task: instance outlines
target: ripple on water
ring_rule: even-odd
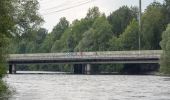
[[[168,77],[150,76],[133,76],[105,75],[97,75],[99,76],[91,75],[62,75],[52,74],[54,75],[39,74],[27,75],[23,74],[20,74],[16,75],[10,75],[3,80],[6,80],[9,85],[15,88],[17,92],[11,99],[12,100],[170,100],[170,82]]]

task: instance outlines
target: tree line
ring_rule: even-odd
[[[2,78],[6,71],[4,65],[6,53],[39,53],[62,52],[74,52],[103,51],[107,51],[138,50],[138,35],[141,34],[141,50],[158,50],[162,48],[168,51],[164,54],[163,53],[162,59],[168,59],[163,56],[169,51],[164,44],[168,45],[167,38],[166,40],[162,39],[162,38],[167,37],[167,35],[163,35],[162,37],[162,33],[167,34],[168,27],[166,31],[166,28],[170,22],[170,0],[165,0],[163,4],[156,2],[151,3],[145,10],[142,14],[142,28],[139,34],[138,17],[138,7],[133,7],[123,6],[116,10],[112,12],[107,17],[104,13],[100,12],[98,7],[94,7],[89,9],[85,17],[79,20],[77,19],[71,23],[64,17],[62,17],[57,25],[53,28],[52,32],[48,32],[48,30],[39,26],[43,23],[43,20],[38,13],[39,5],[37,0],[28,0],[30,1],[22,0],[18,0],[15,2],[9,0],[1,1],[0,11],[1,15],[0,31],[0,49],[1,53],[0,58],[1,62],[0,69],[0,75]],[[93,65],[96,71],[117,71],[119,72],[130,71],[139,72],[137,71],[153,70],[158,69],[157,65],[139,65],[134,64],[134,65],[123,64],[119,65],[115,64],[108,64],[106,65]],[[50,65],[34,65],[23,67],[17,66],[21,70],[53,70],[57,71],[61,70],[70,72],[72,65],[56,65],[52,64]],[[163,71],[167,71],[167,67],[162,67]],[[154,66],[150,68],[149,70],[147,66]],[[161,45],[160,44],[161,39]],[[140,67],[134,67],[138,66]]]
[[[161,57],[160,68],[161,73],[166,74],[170,74],[170,25],[167,24],[170,23],[170,0],[164,0],[164,3],[162,4],[158,2],[151,3],[145,10],[142,14],[142,24],[141,31],[139,34],[138,17],[138,7],[131,7],[123,6],[111,13],[107,16],[103,13],[100,12],[98,7],[94,7],[89,9],[86,15],[86,17],[79,20],[75,20],[71,23],[64,17],[60,19],[59,23],[53,28],[52,32],[48,32],[46,28],[41,28],[41,26],[44,21],[41,17],[38,12],[39,4],[37,0],[0,0],[0,95],[1,97],[5,96],[11,92],[8,91],[8,87],[2,80],[6,73],[6,60],[7,54],[12,53],[39,53],[62,52],[76,52],[101,51],[134,50],[138,50],[138,35],[141,34],[141,50],[157,50],[162,49],[163,53]],[[99,72],[103,71],[110,72],[134,72],[158,70],[160,66],[156,65],[151,65],[149,64],[145,65],[139,64],[141,65],[132,64],[134,65],[122,64],[108,64],[104,65],[93,65],[93,70]],[[34,70],[42,70],[65,71],[71,71],[74,65],[57,65],[51,64],[49,65],[33,65],[24,67],[18,66],[20,70]],[[151,66],[153,67],[146,67]]]
[[[138,42],[138,36],[141,35],[141,50],[161,50],[160,42],[162,39],[162,33],[166,28],[170,20],[170,11],[169,13],[170,0],[165,0],[163,4],[156,2],[151,3],[145,10],[142,14],[142,27],[141,32],[139,33],[138,18],[138,7],[133,7],[123,6],[116,10],[110,13],[107,17],[104,13],[100,12],[98,7],[94,7],[89,9],[85,17],[79,20],[77,19],[71,23],[64,17],[60,18],[59,23],[53,28],[52,32],[48,32],[48,30],[43,28],[38,28],[31,24],[31,20],[26,23],[21,23],[21,30],[16,33],[11,37],[10,41],[10,45],[8,49],[10,53],[39,53],[62,52],[77,52],[100,51],[107,51],[138,50],[139,47]],[[136,65],[118,65],[112,64],[114,65],[105,65],[105,68],[100,67],[101,65],[95,65],[93,66],[99,66],[98,70],[99,69],[108,71],[123,70],[131,67],[127,66],[138,66]],[[41,66],[37,65],[36,69],[32,66],[28,67],[28,69],[40,70],[58,70],[63,69],[61,65],[52,65],[46,69],[45,65]],[[36,22],[38,24],[43,21],[39,17],[31,16]],[[36,7],[29,8],[24,14],[32,11],[36,13]],[[139,68],[142,70],[146,70],[147,68],[143,66],[150,66],[141,64]],[[121,68],[115,68],[111,66],[117,66]],[[64,69],[68,71],[69,67],[66,67]],[[26,18],[24,19],[20,19],[26,21]],[[158,65],[153,65],[156,66]]]

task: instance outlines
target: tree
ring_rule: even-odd
[[[134,18],[137,19],[137,15],[138,9],[136,7],[132,7],[130,8],[126,6],[123,6],[121,7],[117,10],[113,12],[109,15],[107,19],[108,19],[109,22],[112,26],[112,31],[114,35],[118,37],[126,28]]]
[[[165,22],[166,24],[170,23],[170,0],[163,0],[165,1],[163,5],[163,12],[166,18],[164,19],[166,19]]]
[[[111,26],[104,15],[102,16],[97,18],[93,24],[91,29],[90,29],[84,33],[82,40],[81,40],[76,48],[79,50],[83,50],[84,52],[84,50],[99,51],[107,50],[109,45],[108,42],[109,44],[109,40],[112,36]]]
[[[43,20],[38,13],[39,8],[39,4],[37,0],[16,0],[14,3],[15,10],[13,16],[13,18],[15,22],[15,32],[14,32],[15,34],[23,37],[26,37],[32,34],[29,33],[33,30],[37,30],[43,21]]]
[[[160,43],[161,47],[163,51],[163,53],[161,57],[160,67],[161,65],[160,70],[160,72],[164,74],[169,74],[170,76],[170,24],[169,24],[166,30],[166,31],[163,32],[162,37],[162,41]]]
[[[48,31],[44,28],[40,28],[35,34],[35,41],[37,44],[41,44],[44,40],[46,36],[48,33]]]
[[[42,45],[48,33],[48,31],[44,28],[40,28],[39,30],[34,33],[35,34],[33,38],[32,43],[30,40],[30,46],[32,45],[32,47],[28,47],[27,45],[28,50],[29,49],[32,48],[32,52],[31,50],[32,53],[35,52],[33,53],[37,52],[38,53],[42,51],[41,49],[41,45]]]
[[[165,29],[165,25],[164,23],[165,17],[162,11],[162,5],[159,3],[155,2],[151,4],[147,7],[147,8],[145,12],[142,17],[142,36],[144,41],[143,45],[143,49],[153,50],[160,49],[160,47],[159,43],[161,40],[161,35],[164,29]]]
[[[138,48],[138,34],[139,36],[138,31],[138,22],[134,19],[126,29],[125,32],[123,32],[120,36],[120,41],[122,45],[123,50],[137,50]]]
[[[76,48],[76,51],[94,51],[92,50],[96,47],[93,47],[94,45],[93,46],[94,42],[93,40],[95,39],[94,36],[94,29],[90,28],[92,29],[90,29],[83,34],[83,38],[82,39],[79,43]]]
[[[12,2],[11,0],[1,0],[0,3],[0,80],[3,77],[6,72],[4,64],[7,51],[6,47],[7,47],[9,35],[11,33],[10,29],[11,31],[14,25],[14,22],[12,17],[11,16],[13,11],[13,7]]]
[[[15,1],[7,0],[0,0],[0,97],[1,97],[8,95],[9,95],[9,91],[7,86],[6,85],[3,81],[2,79],[5,75],[6,73],[6,69],[5,62],[7,54],[7,46],[9,43],[9,37],[12,31],[11,31],[13,28],[15,24],[14,23],[14,19],[13,21],[12,15],[14,10],[13,3]],[[8,99],[6,98],[0,98],[3,99]]]
[[[66,19],[65,17],[61,18],[60,19],[60,20],[58,24],[54,27],[51,33],[52,34],[54,35],[54,40],[59,40],[62,35],[65,31],[67,28],[68,30],[69,24],[69,23]]]
[[[67,29],[68,31],[69,26],[69,22],[67,21],[65,17],[61,18],[60,19],[60,20],[58,24],[56,25],[51,33],[52,39],[51,41],[54,43],[50,49],[51,49],[51,52],[60,52],[63,48],[62,41],[61,43],[61,38],[65,33]]]
[[[63,42],[62,44],[61,40],[56,40],[53,45],[51,49],[51,52],[61,52],[63,48]]]
[[[86,19],[94,20],[101,15],[101,14],[98,7],[94,7],[90,9],[89,8],[87,15],[86,14]]]
[[[51,50],[53,43],[52,38],[53,40],[52,35],[53,34],[48,34],[44,40],[40,48],[41,51],[39,52],[45,53],[49,53]]]

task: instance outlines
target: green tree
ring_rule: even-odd
[[[117,36],[112,36],[112,37],[109,41],[109,51],[119,51],[123,50],[123,46],[122,45],[124,44],[121,43],[121,39],[116,37]]]
[[[9,35],[14,25],[14,22],[12,17],[11,16],[13,11],[13,7],[12,2],[11,0],[1,0],[0,3],[0,81],[1,79],[4,75],[6,72],[4,64],[6,55],[7,51],[6,53],[6,48],[8,43],[8,39],[10,35]]]
[[[170,24],[169,24],[166,30],[166,31],[163,32],[162,37],[162,41],[160,43],[161,47],[163,51],[163,53],[161,57],[160,67],[161,65],[160,70],[161,73],[170,75]]]
[[[69,28],[65,30],[63,34],[62,34],[60,39],[55,41],[54,45],[53,45],[51,50],[52,52],[65,51],[74,51],[79,49],[75,49],[81,40],[82,40],[83,36],[84,33],[91,28],[95,20],[99,17],[100,17],[101,13],[100,14],[99,9],[98,7],[94,7],[90,9],[89,9],[85,18],[80,19],[82,20],[77,20],[73,21],[73,22],[69,27]]]
[[[122,45],[123,50],[137,50],[138,48],[138,34],[139,36],[138,32],[139,28],[138,30],[138,22],[134,19],[126,29],[125,32],[122,33],[122,35],[120,35],[120,39],[122,40],[120,40]]]
[[[35,34],[36,33],[40,33],[36,31],[38,31],[40,26],[43,21],[43,20],[39,14],[38,12],[39,6],[39,4],[37,0],[16,0],[12,3],[14,7],[14,8],[11,16],[14,22],[14,26],[11,31],[12,35],[12,37],[10,41],[11,43],[9,49],[17,47],[17,51],[15,52],[12,51],[12,53],[20,53],[31,52],[35,50],[36,49],[28,48],[26,47],[29,46],[36,46],[33,42],[33,41],[36,42],[38,41],[34,41],[35,37],[37,38]],[[31,43],[28,42],[32,41],[31,42]],[[26,44],[28,43],[29,45]]]
[[[43,21],[43,20],[40,16],[38,12],[39,8],[39,2],[36,0],[16,0],[14,3],[15,10],[14,13],[13,18],[15,22],[16,26],[15,24],[15,34],[19,35],[23,37],[26,37],[31,35],[30,32],[31,34],[32,30],[37,30]]]
[[[32,49],[32,51],[29,51],[33,53],[34,51],[34,53],[37,52],[38,53],[42,51],[41,49],[41,45],[42,45],[48,33],[48,32],[45,28],[41,28],[37,31],[35,31],[34,35],[35,33],[33,40],[32,41],[28,41],[30,44],[30,48],[27,44],[27,48],[30,49]]]
[[[40,48],[40,49],[42,53],[49,53],[50,52],[53,45],[53,41],[52,40],[53,38],[51,33],[49,33],[44,40]]]
[[[165,22],[167,25],[170,21],[170,0],[163,0],[165,1],[163,5],[163,12],[166,18],[165,17]]]
[[[41,44],[44,40],[46,36],[48,33],[48,31],[44,28],[40,28],[35,34],[35,41],[37,44]]]
[[[90,28],[92,29],[90,29],[83,34],[83,38],[82,39],[79,43],[76,48],[77,51],[93,51],[95,47],[94,46],[94,41],[93,40],[95,39],[94,34],[94,29]]]
[[[165,17],[162,11],[162,5],[159,3],[155,2],[151,4],[147,7],[147,8],[142,17],[142,36],[144,41],[143,45],[143,49],[152,49],[150,50],[160,49],[160,47],[159,43],[161,40],[161,35],[163,31],[165,28],[164,22],[165,18]]]
[[[52,34],[54,35],[54,40],[59,40],[62,35],[65,31],[67,28],[68,30],[69,24],[69,23],[66,19],[65,17],[61,18],[60,19],[60,20],[58,24],[54,27],[51,33]]]
[[[89,8],[87,15],[86,14],[86,19],[94,20],[100,16],[101,14],[98,7],[94,7],[90,9]]]
[[[109,44],[109,40],[112,36],[111,26],[104,15],[102,16],[97,18],[93,24],[91,29],[89,29],[86,33],[85,31],[84,36],[82,40],[81,40],[76,48],[80,50],[84,50],[83,51],[87,49],[89,50],[89,49],[93,51],[100,51],[107,50],[109,45],[108,42]]]
[[[62,44],[64,43],[61,42],[61,38],[65,33],[67,29],[68,31],[69,26],[69,22],[67,21],[65,17],[62,18],[61,17],[59,23],[55,26],[51,34],[53,43],[54,43],[50,49],[51,49],[51,52],[59,52],[63,49],[63,45]]]
[[[56,40],[53,45],[51,49],[51,52],[61,52],[63,48],[63,42],[62,44],[61,40]]]
[[[13,5],[13,1],[9,0],[0,0],[0,95],[1,99],[8,99],[6,98],[1,98],[9,94],[9,92],[8,88],[5,83],[4,83],[2,79],[5,75],[6,73],[6,69],[5,62],[7,54],[7,46],[9,42],[9,37],[11,36],[12,30],[15,24],[14,25],[14,21],[12,17],[12,16],[14,9]]]
[[[107,19],[108,19],[109,22],[112,26],[112,31],[115,36],[119,36],[126,28],[134,18],[137,19],[137,15],[138,9],[136,7],[132,7],[130,8],[126,6],[123,6],[121,7],[117,10],[113,12],[109,15]]]

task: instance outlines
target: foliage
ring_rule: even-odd
[[[139,37],[138,29],[139,31],[138,26],[138,22],[134,19],[125,30],[126,31],[121,34],[123,35],[120,35],[120,39],[122,46],[123,49],[126,50],[137,50],[138,48],[138,35]]]
[[[1,80],[0,81],[0,96],[2,100],[8,100],[10,97],[12,93],[11,92],[9,89],[9,88],[6,83]]]
[[[8,36],[9,36],[8,34],[10,33],[9,29],[10,31],[14,25],[14,22],[11,16],[11,12],[14,10],[12,10],[13,8],[11,0],[1,0],[0,3],[0,80],[3,77],[6,72],[4,65],[6,54],[6,46],[8,43]]]
[[[161,62],[160,63],[161,67],[160,68],[160,72],[164,74],[169,74],[170,76],[170,24],[169,24],[166,30],[166,31],[163,32],[162,37],[162,41],[160,43],[161,47],[163,51],[163,53],[161,57]]]
[[[165,1],[163,5],[163,11],[165,18],[165,22],[166,24],[170,23],[170,0],[163,0]]]
[[[161,34],[165,28],[164,21],[165,17],[162,11],[162,5],[160,3],[155,2],[151,4],[150,4],[145,11],[145,12],[142,17],[142,38],[143,36],[142,40],[145,41],[141,44],[143,44],[143,49],[147,49],[152,50],[160,49],[159,43],[161,40]]]
[[[86,19],[90,20],[94,20],[100,16],[101,14],[98,7],[94,7],[90,9],[89,9],[87,14]]]
[[[53,34],[54,41],[55,40],[59,40],[62,35],[65,31],[67,28],[68,30],[69,24],[69,23],[66,19],[65,17],[61,18],[60,19],[60,20],[58,24],[54,27],[51,33],[52,34]]]
[[[32,36],[35,30],[37,30],[39,26],[43,20],[42,19],[38,14],[38,8],[39,8],[37,0],[0,0],[0,97],[6,96],[9,93],[8,88],[4,82],[3,83],[2,79],[6,73],[6,67],[5,62],[7,55],[8,51],[13,53],[20,52],[24,53],[29,51],[31,50],[27,50],[27,42],[30,38],[27,37],[30,36],[31,38],[35,36]],[[10,47],[6,48],[9,44],[10,41]],[[30,45],[34,45],[34,43],[29,43]],[[17,45],[14,44],[17,43]]]
[[[109,22],[112,26],[112,31],[115,36],[119,36],[125,29],[130,23],[134,18],[137,19],[137,15],[138,9],[136,7],[132,7],[130,8],[126,6],[123,6],[121,7],[117,10],[113,12],[108,16],[108,20]]]
[[[53,31],[48,33],[46,29],[38,28],[42,21],[41,17],[37,13],[38,5],[36,1],[32,0],[28,1],[20,0],[22,5],[17,5],[22,7],[20,8],[22,9],[14,11],[17,12],[14,19],[14,26],[15,25],[13,33],[15,33],[10,41],[11,43],[9,47],[11,53],[38,53],[61,52],[70,52],[93,51],[105,51],[128,50],[138,50],[138,37],[139,35],[137,17],[138,8],[134,7],[130,7],[124,6],[121,7],[117,10],[113,12],[108,16],[100,12],[98,7],[94,7],[89,9],[85,17],[79,20],[77,19],[71,23],[67,21],[65,17],[62,17],[57,25],[53,27]],[[142,14],[142,22],[141,41],[141,45],[142,49],[160,49],[159,42],[161,41],[161,37],[162,33],[167,25],[170,21],[170,14],[169,10],[170,2],[169,0],[164,0],[166,1],[162,4],[155,2],[149,5],[146,10]],[[141,70],[147,70],[143,67],[147,65],[140,65],[139,69],[135,69],[137,65],[121,65],[123,64],[117,65],[107,64],[106,67],[101,67],[104,65],[94,65],[95,70],[105,71],[109,71],[109,70],[113,71],[118,70],[119,72],[127,70],[134,70],[134,71]],[[41,66],[39,65],[33,65],[28,68],[33,70],[55,70],[68,71],[72,69],[68,66],[62,65],[49,65],[48,69],[45,65]],[[26,10],[27,5],[30,4],[33,7]],[[29,12],[33,10],[30,16],[29,13]],[[36,13],[36,16],[31,15]],[[119,66],[116,69],[115,66]],[[132,69],[128,66],[132,66]],[[8,25],[13,25],[12,23]],[[13,4],[17,4],[18,2]],[[19,67],[21,69],[23,68]]]
[[[105,16],[100,16],[102,17],[98,17],[95,21],[92,26],[92,28],[91,28],[83,34],[83,38],[82,39],[79,43],[77,47],[77,49],[79,49],[81,51],[102,51],[107,50],[108,46],[109,39],[110,39],[112,35],[111,26],[107,20]]]
[[[14,14],[13,13],[13,18],[15,22],[15,27],[14,31],[15,30],[14,34],[17,35],[24,37],[29,37],[31,32],[33,31],[31,30],[36,30],[40,27],[39,26],[43,21],[43,20],[38,13],[39,8],[39,4],[37,0],[15,0],[14,4],[13,4],[15,8],[13,12]]]

